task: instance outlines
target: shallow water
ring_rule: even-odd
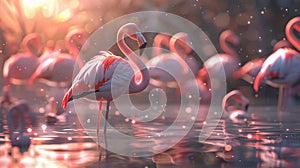
[[[117,153],[111,152],[99,162],[96,141],[97,110],[98,104],[83,100],[75,105],[75,110],[72,106],[63,114],[65,121],[51,125],[47,124],[44,115],[35,115],[36,122],[28,125],[27,133],[33,140],[28,152],[22,155],[19,154],[17,149],[11,149],[8,134],[5,116],[2,111],[0,126],[0,161],[1,167],[101,167],[147,168],[156,167],[162,168],[179,167],[193,168],[198,167],[297,167],[300,163],[300,125],[298,121],[299,115],[297,105],[279,117],[276,106],[252,106],[248,109],[252,119],[244,122],[235,123],[225,118],[214,117],[206,118],[208,105],[201,105],[196,116],[189,117],[190,109],[186,107],[184,116],[178,119],[179,104],[168,104],[158,117],[150,121],[144,122],[137,118],[131,119],[121,114],[113,103],[110,110],[109,125],[107,132],[107,149],[119,150]],[[104,148],[103,129],[104,120],[102,116],[100,136],[101,144]],[[46,102],[32,108],[38,111]],[[135,138],[120,138],[119,133]],[[138,102],[136,106],[143,108],[148,106]],[[132,107],[126,107],[129,111]],[[208,138],[203,140],[203,136]]]

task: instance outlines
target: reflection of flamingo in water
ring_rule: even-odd
[[[19,53],[11,56],[5,61],[3,69],[3,74],[5,85],[9,88],[7,88],[10,93],[10,85],[11,83],[16,84],[22,84],[27,83],[26,82],[34,72],[36,68],[38,65],[38,59],[37,55],[42,51],[41,37],[37,34],[35,33],[31,33],[33,34],[29,34],[23,39],[22,44],[24,51],[23,53]]]
[[[48,106],[49,110],[46,114],[47,123],[51,125],[52,125],[57,122],[65,122],[66,120],[66,118],[65,113],[60,115],[57,114],[62,113],[57,111],[59,110],[57,104],[58,103],[54,97],[52,97],[49,99]]]
[[[131,39],[136,40],[140,49],[144,48],[146,45],[146,40],[135,23],[129,23],[124,25],[119,29],[117,37],[117,43],[120,49],[139,69],[141,73],[141,77],[140,81],[136,81],[134,72],[130,65],[130,63],[124,59],[109,52],[103,51],[98,55],[94,57],[84,65],[78,74],[75,78],[71,87],[65,95],[62,102],[63,107],[66,108],[68,102],[77,99],[86,97],[90,99],[99,101],[99,107],[97,131],[98,146],[100,151],[99,160],[101,159],[101,154],[99,138],[100,114],[103,100],[107,102],[105,119],[107,120],[109,111],[110,102],[115,98],[123,94],[131,94],[143,91],[148,86],[149,80],[149,72],[145,65],[138,57],[127,45],[124,39],[127,34]],[[104,129],[104,141],[106,146],[106,123]]]
[[[25,130],[25,115],[27,115],[30,111],[30,109],[26,102],[20,101],[15,104],[8,110],[7,114],[7,118],[9,133],[9,135],[12,147],[18,147],[21,153],[23,153],[27,151],[31,143],[31,140],[29,136],[24,134]]]
[[[297,82],[300,78],[300,54],[296,51],[290,48],[283,48],[276,51],[267,58],[263,64],[261,69],[254,81],[254,90],[258,92],[260,83],[265,79],[266,83],[274,87],[279,87],[278,110],[281,111],[285,111],[287,107],[286,108],[286,104],[287,96],[286,89],[290,87]],[[299,17],[290,21],[289,21],[286,27],[286,34],[288,38],[292,45],[298,49],[300,49],[299,41],[292,32],[295,25],[299,26]]]
[[[239,91],[237,90],[233,90],[224,96],[222,103],[222,107],[225,115],[227,118],[228,116],[230,120],[236,123],[243,122],[247,121],[250,117],[249,113],[247,112],[249,104],[249,100]]]
[[[74,29],[76,30],[71,31],[67,34],[65,39],[67,47],[72,55],[66,53],[62,53],[59,51],[51,51],[47,53],[40,58],[40,63],[33,75],[31,76],[30,81],[31,85],[37,78],[47,79],[46,84],[55,86],[58,85],[67,86],[71,84],[74,68],[75,64],[76,66],[76,61],[79,55],[79,52],[81,47],[87,39],[88,37],[87,33],[84,33],[84,31],[78,29]],[[83,65],[82,61],[78,58],[78,65],[81,66]]]
[[[189,71],[187,62],[184,59],[188,60],[188,55],[192,50],[191,43],[187,34],[182,32],[180,32],[172,36],[168,34],[161,33],[156,35],[154,40],[153,49],[153,58],[150,60],[146,64],[149,69],[150,77],[151,77],[150,84],[154,86],[161,87],[165,87],[176,88],[177,86],[176,81],[172,75],[176,74],[182,78],[186,77]],[[170,53],[161,53],[162,49],[163,45],[164,45],[170,48]],[[171,72],[173,74],[168,74]],[[194,66],[195,62],[192,65]]]
[[[210,81],[208,72],[212,73],[215,76],[219,74],[221,75],[223,74],[219,73],[223,71],[222,69],[224,68],[224,72],[227,79],[231,77],[235,71],[237,71],[239,67],[238,56],[237,52],[228,44],[228,42],[234,44],[232,45],[237,46],[239,43],[239,38],[233,31],[229,30],[225,30],[225,31],[221,33],[219,40],[221,49],[226,53],[224,54],[218,54],[209,58],[209,59],[205,61],[204,65],[206,66],[199,70],[198,74],[198,78],[199,78],[210,87]]]

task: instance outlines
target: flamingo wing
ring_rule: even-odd
[[[107,100],[111,100],[113,96],[112,94],[119,95],[126,92],[126,85],[132,78],[134,73],[130,66],[129,62],[118,56],[112,55],[109,53],[105,53],[107,54],[98,55],[94,57],[84,65],[80,71],[74,79],[71,87],[66,94],[63,100],[63,107],[66,108],[67,102],[71,100],[83,97],[86,97],[90,99],[99,100],[103,99]],[[129,86],[127,85],[127,91]],[[95,95],[92,94],[95,93]]]

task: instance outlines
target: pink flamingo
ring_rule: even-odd
[[[42,50],[41,36],[39,34],[35,33],[31,33],[26,36],[25,37],[22,42],[22,46],[24,50],[24,52],[23,53],[19,53],[15,55],[10,56],[5,62],[4,64],[3,71],[4,82],[7,87],[8,87],[8,91],[10,92],[10,84],[23,84],[27,82],[27,81],[34,72],[38,65],[38,58],[37,56]]]
[[[286,27],[286,36],[288,40],[298,51],[299,53],[300,49],[300,39],[294,34],[293,29],[297,31],[298,32],[300,32],[300,17],[296,17],[292,19],[288,22],[288,23]],[[300,84],[299,84],[295,86],[290,89],[294,92],[290,95],[297,94],[300,92]]]
[[[249,113],[247,112],[249,104],[249,100],[238,90],[233,90],[225,95],[222,102],[222,106],[224,113],[226,117],[230,117],[228,118],[235,123],[239,123],[247,121],[250,117]]]
[[[45,83],[51,86],[67,86],[71,85],[74,68],[77,59],[79,54],[80,48],[87,39],[88,37],[87,33],[83,33],[85,32],[76,28],[75,30],[71,31],[67,34],[65,39],[67,47],[72,55],[66,53],[62,53],[59,51],[50,51],[41,57],[40,63],[33,74],[30,78],[30,84],[34,83],[36,79],[46,79]],[[78,66],[83,65],[82,61],[78,58]]]
[[[181,32],[176,34],[172,37],[171,35],[167,34],[161,33],[155,36],[153,47],[154,58],[148,61],[146,64],[149,69],[150,77],[151,77],[150,84],[152,85],[162,87],[177,88],[177,84],[176,81],[172,75],[175,74],[184,78],[186,77],[189,71],[188,65],[183,58],[188,56],[186,55],[192,51],[188,35],[185,33]],[[162,54],[161,49],[163,45],[169,47],[171,52]],[[179,49],[180,46],[183,50],[183,51]],[[171,72],[172,74],[168,74]]]
[[[274,87],[279,87],[278,110],[281,111],[285,111],[287,107],[286,108],[286,104],[287,96],[286,89],[291,87],[294,84],[300,79],[300,54],[296,51],[290,48],[281,48],[276,51],[267,58],[263,64],[261,69],[254,81],[254,90],[258,92],[260,83],[264,80],[268,84]],[[297,39],[293,33],[293,28],[299,29],[299,17],[297,17],[288,22],[286,26],[286,34],[287,38],[290,42],[295,48],[300,49],[300,45],[299,39]]]
[[[253,84],[253,82],[255,78],[259,72],[266,58],[256,58],[248,62],[244,65],[237,71],[233,74],[233,78],[238,79],[238,78],[242,78],[243,79],[251,84]],[[273,51],[275,51],[279,49],[280,48],[290,48],[292,47],[290,43],[286,40],[281,40],[275,44],[273,48]]]
[[[127,34],[131,39],[136,40],[140,49],[144,48],[146,44],[146,40],[135,23],[129,23],[122,26],[119,30],[117,36],[117,43],[120,49],[125,55],[131,61],[137,66],[141,74],[140,82],[135,80],[135,74],[128,61],[109,52],[103,51],[98,55],[94,57],[84,65],[73,81],[71,88],[67,92],[62,102],[63,109],[67,107],[67,103],[72,100],[81,98],[96,99],[99,103],[98,122],[97,131],[98,147],[100,151],[99,160],[101,160],[101,154],[99,138],[100,116],[102,104],[103,100],[107,102],[105,119],[107,120],[108,116],[110,103],[115,98],[123,94],[131,94],[143,91],[148,86],[149,80],[149,72],[146,66],[130,48],[129,48],[124,39]],[[106,123],[104,129],[104,136],[106,136]],[[106,138],[104,137],[105,145],[106,145]]]
[[[169,43],[172,52],[179,55],[186,63],[189,67],[195,76],[197,74],[200,67],[199,65],[193,56],[189,55],[192,51],[192,43],[190,38],[188,34],[183,32],[179,32],[172,36]]]
[[[218,54],[209,58],[209,59],[204,62],[205,67],[201,68],[198,73],[198,78],[199,78],[210,86],[209,77],[208,71],[214,74],[218,74],[223,75],[219,73],[222,72],[223,67],[227,79],[231,77],[232,77],[233,73],[238,70],[239,66],[238,54],[237,53],[228,43],[228,42],[233,44],[234,46],[238,45],[240,41],[239,38],[233,31],[229,30],[226,30],[221,33],[219,40],[221,49],[226,53],[222,54]]]

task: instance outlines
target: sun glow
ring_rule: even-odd
[[[39,13],[37,12],[41,12],[42,13],[44,17],[48,18],[58,13],[58,9],[59,5],[58,0],[22,0],[22,5],[24,14],[26,18],[31,19]]]

